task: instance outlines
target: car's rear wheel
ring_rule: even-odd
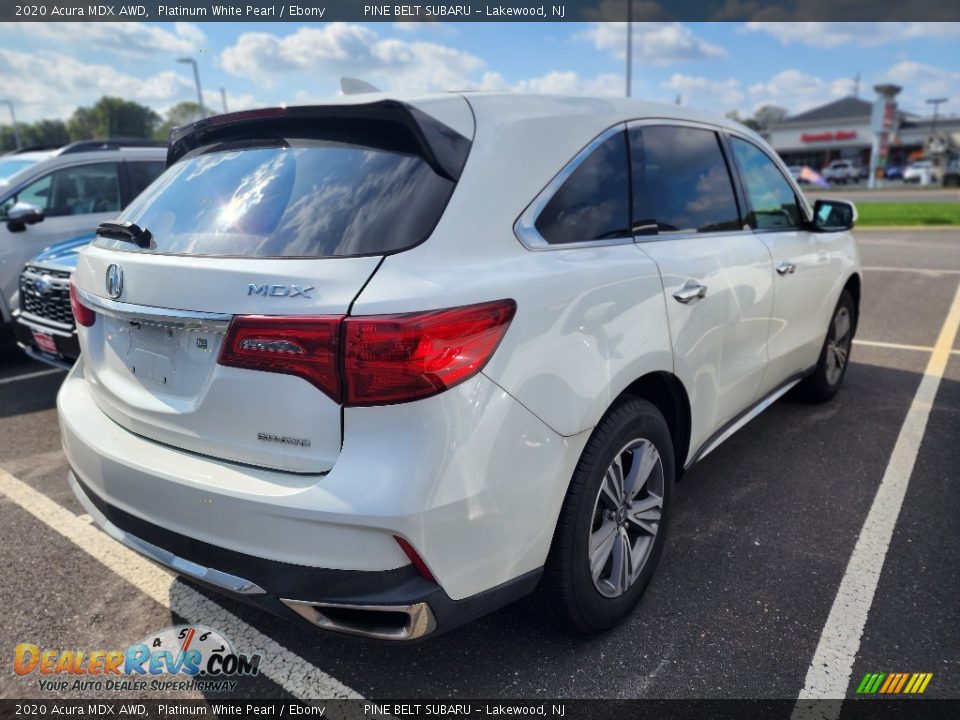
[[[815,402],[825,402],[833,398],[839,390],[847,370],[857,318],[857,309],[852,296],[848,290],[843,290],[832,317],[817,365],[813,373],[803,381],[802,388],[808,398]]]
[[[626,398],[617,402],[598,424],[585,449],[572,478],[559,519],[541,587],[541,597],[560,620],[581,632],[595,633],[614,627],[635,607],[654,572],[664,545],[675,470],[672,441],[666,421],[654,405],[638,398]]]

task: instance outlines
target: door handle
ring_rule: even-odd
[[[796,265],[789,261],[783,261],[776,266],[776,270],[779,275],[784,276],[788,274],[793,274],[796,269]]]
[[[696,299],[701,299],[706,296],[707,286],[699,284],[690,279],[683,288],[673,293],[674,299],[683,304],[687,304]]]

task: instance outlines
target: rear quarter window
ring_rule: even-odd
[[[337,257],[388,253],[406,249],[426,239],[438,221],[456,183],[436,173],[424,159],[414,154],[322,140],[275,139],[267,141],[244,141],[197,150],[170,167],[129,206],[119,219],[136,223],[151,232],[153,239],[147,253],[266,257]],[[120,250],[137,251],[135,244],[99,237],[94,244]]]

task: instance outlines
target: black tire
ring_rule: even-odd
[[[559,622],[582,633],[598,633],[612,628],[624,619],[635,607],[654,573],[665,542],[675,471],[674,451],[668,426],[662,415],[654,405],[642,399],[626,397],[616,402],[598,424],[585,448],[572,478],[561,512],[539,590],[542,602]],[[602,531],[595,526],[599,513],[604,514],[602,522],[615,524],[613,544],[617,544],[621,527],[627,537],[631,531],[637,535],[635,547],[645,553],[638,573],[624,592],[615,597],[603,596],[592,574],[589,548],[591,533]],[[634,505],[618,512],[601,510],[602,503],[610,499],[606,494],[601,499],[601,488],[616,456],[642,465],[641,457],[655,463],[650,444],[659,456],[659,466],[653,465],[644,489],[649,491],[650,497],[638,494]],[[658,498],[662,501],[658,522],[646,524],[656,528],[650,542],[629,515],[641,503]],[[634,450],[623,452],[632,442],[647,442]],[[611,550],[609,563],[615,562],[616,550]],[[612,583],[614,568],[608,565]],[[661,491],[659,495],[648,488],[656,488]]]
[[[857,324],[857,308],[852,296],[848,290],[843,290],[831,319],[816,368],[800,385],[801,392],[810,401],[820,403],[829,401],[836,395],[842,384],[849,364],[850,352]],[[846,335],[840,338],[835,337],[838,325],[838,319],[845,311],[850,323]],[[838,374],[836,372],[837,355],[834,349],[838,347],[846,353]]]

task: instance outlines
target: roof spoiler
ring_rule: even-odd
[[[285,137],[311,138],[357,144],[379,149],[415,154],[421,157],[439,174],[453,181],[458,181],[471,145],[470,140],[435,118],[406,103],[394,100],[382,100],[370,103],[356,104],[265,108],[214,116],[170,131],[166,163],[168,167],[192,151],[218,143],[249,139]]]

